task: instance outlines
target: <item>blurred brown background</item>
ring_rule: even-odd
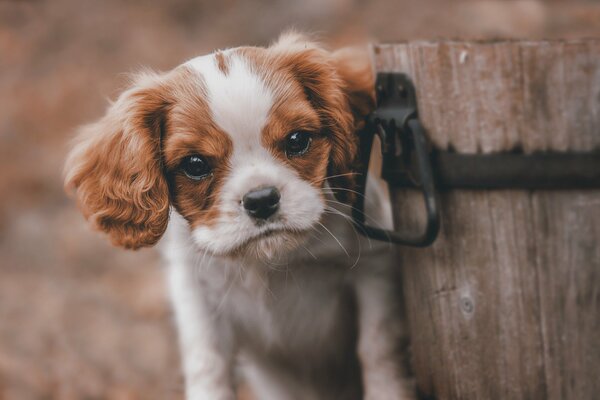
[[[0,399],[176,399],[182,397],[182,382],[170,310],[166,300],[159,255],[153,250],[132,252],[111,248],[99,234],[91,232],[62,189],[61,170],[68,143],[78,125],[100,117],[109,98],[114,98],[125,81],[124,74],[144,66],[164,70],[212,49],[248,44],[265,45],[289,26],[316,33],[334,46],[369,39],[384,41],[447,38],[547,38],[597,36],[600,32],[600,2],[592,1],[458,1],[328,0],[202,1],[180,0],[167,1],[0,0]]]

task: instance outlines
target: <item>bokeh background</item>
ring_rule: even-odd
[[[139,0],[0,0],[0,400],[27,399],[181,399],[183,387],[171,314],[163,283],[160,257],[154,249],[132,252],[112,248],[102,236],[90,231],[62,188],[61,174],[63,161],[76,127],[101,116],[109,98],[114,98],[126,80],[125,74],[146,66],[163,71],[199,54],[230,46],[267,44],[289,27],[314,32],[333,47],[366,40],[386,42],[422,39],[570,38],[600,35],[600,1],[503,1],[285,0],[243,1]]]

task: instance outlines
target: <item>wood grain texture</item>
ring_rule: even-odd
[[[402,269],[412,345],[412,363],[420,393],[426,398],[449,399],[594,399],[600,391],[600,191],[522,191],[512,190],[478,191],[459,190],[439,194],[442,207],[442,230],[436,244],[426,249],[400,248],[399,263]],[[517,149],[531,152],[548,150],[565,151],[591,151],[600,149],[600,40],[541,42],[415,42],[374,47],[377,71],[395,71],[408,73],[416,84],[420,116],[435,147],[466,153],[487,153]],[[405,190],[393,190],[396,225],[416,227],[423,216],[419,196]]]

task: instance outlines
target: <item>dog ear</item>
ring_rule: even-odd
[[[162,169],[160,143],[169,102],[166,97],[166,90],[162,86],[162,77],[152,73],[146,73],[139,76],[131,87],[120,95],[117,101],[110,106],[105,116],[96,123],[83,127],[68,157],[65,168],[65,188],[75,190],[78,204],[84,215],[94,227],[108,234],[114,244],[132,249],[155,244],[165,231],[169,216],[169,195],[168,186]]]
[[[355,49],[345,49],[330,53],[318,44],[297,33],[289,33],[282,36],[272,47],[280,56],[283,64],[301,83],[308,99],[319,114],[324,128],[332,144],[328,169],[329,183],[337,198],[350,204],[354,199],[356,159],[358,151],[358,137],[355,131],[361,127],[365,116],[374,108],[374,77],[368,52]]]
[[[361,48],[357,47],[349,47],[338,50],[332,53],[332,62],[339,80],[338,84],[341,89],[352,116],[352,125],[351,132],[344,137],[340,138],[333,150],[330,171],[332,186],[342,187],[354,191],[356,175],[359,166],[357,162],[358,150],[358,138],[357,131],[364,127],[365,118],[376,106],[375,94],[374,73],[370,49],[365,46]],[[340,200],[352,202],[355,196],[353,192],[345,191],[347,195],[354,195],[350,198]],[[348,138],[351,138],[352,145],[348,147]],[[348,173],[352,175],[343,175]]]
[[[376,106],[375,83],[375,76],[371,50],[367,45],[360,47],[348,47],[335,51],[332,55],[334,64],[338,75],[342,82],[342,88],[350,105],[355,121],[356,127],[361,129],[364,124],[364,119]]]

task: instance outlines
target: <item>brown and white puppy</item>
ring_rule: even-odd
[[[195,58],[164,74],[144,73],[112,105],[101,120],[84,128],[66,164],[66,185],[75,189],[80,208],[94,227],[107,233],[114,244],[130,249],[154,245],[164,236],[161,246],[169,265],[168,280],[179,332],[188,400],[234,399],[234,365],[240,366],[258,399],[406,399],[399,352],[400,334],[398,292],[388,247],[375,246],[356,235],[346,216],[353,198],[354,163],[358,145],[355,131],[362,118],[373,106],[373,75],[369,61],[345,50],[332,53],[297,34],[286,34],[269,48],[241,47]]]

